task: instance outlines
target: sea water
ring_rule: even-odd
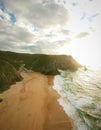
[[[89,69],[85,70],[83,69],[85,68],[81,68],[75,72],[67,71],[61,71],[61,75],[59,75],[55,76],[54,80],[54,84],[53,88],[60,94],[60,98],[58,100],[59,104],[63,107],[64,110],[72,120],[74,125],[74,130],[101,130],[101,68],[96,70]]]

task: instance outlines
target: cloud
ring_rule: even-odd
[[[43,28],[50,27],[56,25],[61,25],[59,26],[63,25],[62,26],[68,21],[68,12],[66,8],[62,5],[58,4],[54,2],[48,2],[47,4],[43,4],[42,1],[23,0],[19,0],[15,1],[16,0],[12,0],[9,2],[8,0],[4,0],[5,4],[7,7],[9,11],[11,11],[17,16],[18,20],[21,19],[23,19],[30,22],[30,23],[39,28]]]
[[[5,11],[5,6],[3,2],[3,1],[0,0],[0,9],[3,11]]]
[[[0,20],[5,21],[10,21],[10,17],[8,13],[7,15],[7,13],[2,11],[1,9],[0,11],[0,15],[1,19]]]
[[[66,36],[64,37],[61,31],[62,27],[67,23],[68,19],[68,10],[62,5],[58,4],[51,0],[47,2],[47,1],[44,2],[40,0],[39,1],[37,0],[34,1],[30,0],[31,1],[25,0],[13,0],[10,2],[6,0],[2,0],[4,1],[2,2],[5,7],[6,12],[1,10],[1,12],[5,19],[3,20],[1,17],[0,26],[1,28],[0,33],[2,37],[0,37],[0,47],[5,49],[12,50],[17,51],[15,50],[23,51],[27,50],[26,51],[34,53],[45,53],[50,52],[50,53],[54,52],[55,53],[57,48],[65,44]],[[50,30],[48,29],[52,30],[47,32],[46,34],[46,30]],[[65,33],[67,34],[66,30]],[[58,31],[59,29],[59,33]]]
[[[34,12],[31,16],[27,15],[29,16],[27,17],[32,17],[31,22],[35,24],[34,25],[38,26],[39,27],[47,27],[55,25],[62,25],[62,26],[67,22],[67,18],[68,18],[66,14],[67,12],[67,10],[61,6],[60,5],[52,4],[47,5],[43,6],[41,4],[37,4],[32,11]]]
[[[80,38],[84,38],[90,34],[87,32],[82,32],[80,33],[76,36],[76,37],[80,39]]]
[[[60,44],[63,45],[66,39],[66,36],[63,36],[63,33],[61,32],[61,28],[67,23],[68,19],[68,10],[61,4],[56,3],[55,0],[9,0],[11,1],[6,0],[2,0],[2,2],[0,2],[0,36],[1,34],[0,41],[0,48],[3,49],[17,51],[21,51],[25,52],[25,50],[28,52],[36,53],[40,52],[42,53],[46,53],[47,51],[51,53],[51,52],[55,52],[56,50],[60,45]]]
[[[61,32],[62,33],[65,35],[69,36],[72,32],[70,30],[66,29],[62,29]]]
[[[0,33],[1,34],[0,41],[0,48],[5,50],[21,52],[36,53],[43,53],[54,54],[58,53],[58,49],[65,45],[65,44],[69,44],[70,43],[70,39],[65,36],[61,33],[61,30],[58,34],[57,31],[56,31],[57,30],[53,30],[54,32],[53,32],[49,32],[51,33],[53,34],[49,36],[47,36],[48,33],[43,32],[45,31],[37,32],[37,34],[35,34],[31,32],[29,32],[26,28],[17,26],[16,24],[12,26],[12,24],[7,21],[5,22],[0,21],[0,28],[1,26]]]
[[[92,6],[95,7],[95,5],[91,2],[86,2],[91,4],[93,4],[93,5],[84,6],[84,2],[78,3],[74,1],[58,0],[5,0],[0,0],[0,49],[3,49],[22,52],[41,53],[59,53],[59,47],[61,51],[64,52],[65,47],[66,47],[75,40],[82,40],[82,38],[84,38],[89,35],[89,32],[93,31],[94,32],[92,28],[96,29],[96,25],[100,31],[99,25],[100,17],[98,8],[94,9],[94,11],[92,11]],[[100,5],[101,4],[97,4],[97,6]],[[81,15],[81,20],[80,18]],[[92,16],[90,17],[87,16]],[[91,22],[88,21],[90,20]],[[89,30],[87,31],[84,30]]]
[[[19,46],[19,48],[24,50],[27,49],[32,53],[39,53],[54,54],[58,54],[59,53],[59,49],[63,47],[64,45],[68,45],[70,43],[70,39],[63,40],[51,42],[50,40],[46,39],[41,39],[40,37],[40,39],[33,43],[34,44],[29,45],[25,45]]]
[[[7,21],[5,22],[0,21],[0,37],[1,35],[0,40],[0,48],[7,48],[11,47],[13,50],[14,45],[16,47],[21,45],[24,44],[30,44],[30,41],[31,43],[34,38],[34,35],[26,30],[26,29],[20,27],[14,26],[13,26],[8,22]]]

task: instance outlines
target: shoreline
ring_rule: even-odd
[[[4,99],[3,100],[0,104],[0,129],[5,130],[72,130],[73,128],[73,124],[71,120],[66,114],[63,109],[59,104],[57,101],[57,100],[59,97],[58,93],[52,88],[53,84],[53,81],[54,77],[52,76],[48,76],[35,72],[33,73],[21,73],[24,78],[23,81],[19,82],[18,82],[14,85],[12,85],[10,89],[0,94],[0,97]]]

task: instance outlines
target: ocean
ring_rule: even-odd
[[[74,125],[74,130],[101,130],[101,68],[94,70],[93,70],[90,68],[89,67],[86,71],[83,67],[81,68],[75,72],[67,71],[61,71],[60,69],[61,75],[59,75],[55,76],[54,80],[54,84],[53,88],[59,93],[60,97],[58,100],[59,104],[63,107],[64,110],[67,114],[72,120]]]

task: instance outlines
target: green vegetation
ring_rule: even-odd
[[[28,68],[29,68],[29,67],[32,62],[32,55],[28,54],[14,53],[12,52],[0,51],[0,59],[7,61],[11,64],[12,64],[18,71],[22,64],[23,64],[27,65],[24,67]]]
[[[54,75],[59,74],[58,68],[60,70],[65,70],[76,71],[81,65],[74,60],[71,56],[63,55],[54,55],[36,54],[29,54],[17,53],[5,51],[0,51],[0,91],[4,91],[4,90],[8,89],[11,84],[16,83],[16,81],[20,81],[22,78],[18,72],[16,71],[26,71],[28,72],[29,70],[37,72],[40,72],[47,75]]]
[[[53,75],[59,74],[58,69],[64,70],[68,70],[68,69],[72,71],[76,71],[81,65],[75,61],[72,57],[73,56],[61,55],[53,55],[37,54],[28,54],[18,53],[10,52],[0,51],[0,59],[2,59],[9,62],[11,64],[18,70],[24,65],[24,68],[38,72],[40,72],[44,74]]]
[[[16,70],[11,64],[5,61],[1,60],[0,61],[0,92],[1,92],[8,89],[12,83],[13,84],[17,82],[15,81],[19,81],[23,79],[22,78],[18,72]]]

